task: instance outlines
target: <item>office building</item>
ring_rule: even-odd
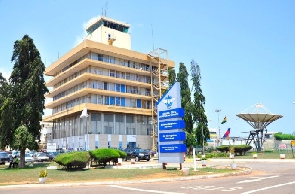
[[[45,75],[53,77],[45,85],[53,88],[45,97],[54,99],[44,106],[48,109],[52,109],[52,114],[43,118],[43,122],[49,122],[53,125],[51,137],[50,141],[55,142],[58,148],[79,150],[78,149],[92,150],[98,148],[114,147],[118,148],[135,147],[139,147],[149,149],[156,149],[157,141],[157,118],[156,103],[166,89],[168,89],[168,67],[174,67],[174,62],[168,59],[168,54],[167,50],[159,48],[155,49],[148,53],[142,53],[131,50],[131,37],[128,31],[131,25],[102,16],[87,27],[87,38],[81,43],[62,56],[56,61],[46,68]]]

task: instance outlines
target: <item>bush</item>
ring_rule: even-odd
[[[208,158],[214,158],[223,157],[227,157],[227,156],[226,152],[217,152],[213,153],[208,153],[205,155],[207,159]],[[202,154],[197,154],[198,159],[199,158],[202,158]]]
[[[115,162],[122,156],[126,157],[126,153],[122,153],[122,151],[114,149],[102,148],[94,150],[88,152],[90,153],[90,154],[93,159],[100,164],[103,164],[104,168],[105,167],[107,163],[113,161]]]
[[[290,134],[287,134],[278,133],[274,134],[275,139],[278,140],[295,140],[295,136]]]
[[[243,155],[241,154],[245,155],[245,151],[246,152],[252,149],[252,146],[248,145],[230,145],[232,146],[227,145],[223,145],[218,147],[217,146],[217,150],[221,152],[229,152],[230,150],[230,146],[233,150],[234,148],[234,153],[238,153],[239,155]]]
[[[60,165],[61,165],[68,169],[76,168],[80,169],[85,168],[87,163],[88,163],[90,159],[90,155],[89,153],[85,151],[84,152],[78,151],[80,152],[72,152],[64,153],[57,155],[54,159],[54,161]]]

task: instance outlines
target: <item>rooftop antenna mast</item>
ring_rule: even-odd
[[[108,2],[106,2],[105,5],[105,18],[106,16],[106,15],[108,7]]]
[[[154,41],[153,28],[152,24],[151,23],[152,33],[152,38],[153,50],[154,52]]]

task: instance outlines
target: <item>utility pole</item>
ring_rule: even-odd
[[[222,110],[220,109],[216,109],[215,112],[217,113],[218,121],[218,131],[219,129],[218,136],[218,146],[220,143],[220,138],[221,140],[220,136],[221,138],[220,133],[220,127],[219,123],[220,125],[219,120],[219,112]]]

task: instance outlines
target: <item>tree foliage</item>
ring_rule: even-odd
[[[44,95],[48,92],[43,75],[45,67],[41,59],[40,54],[33,41],[27,34],[20,40],[15,41],[14,48],[11,60],[14,63],[13,70],[9,79],[9,86],[5,87],[5,92],[0,91],[1,94],[5,93],[1,102],[1,111],[0,113],[1,117],[0,130],[5,135],[1,135],[0,142],[2,146],[5,144],[10,145],[12,149],[20,149],[21,153],[21,165],[24,158],[25,148],[34,149],[38,149],[37,145],[34,143],[36,139],[40,139],[40,131],[41,129],[40,122],[42,118],[45,101]],[[16,129],[21,126],[25,126],[27,129],[29,134],[33,136],[33,140],[30,144],[24,145],[20,148],[13,143],[18,142],[15,138],[19,131],[15,135]],[[0,81],[3,80],[0,76]]]
[[[290,134],[287,134],[278,133],[274,134],[275,139],[278,140],[295,140],[295,136]]]
[[[176,80],[176,73],[174,68],[170,67],[168,69],[168,73],[169,87],[172,87],[174,84]]]
[[[208,122],[207,117],[205,114],[205,108],[204,110],[205,102],[205,98],[202,93],[201,85],[200,80],[201,82],[201,75],[199,65],[193,61],[191,63],[191,78],[193,86],[192,85],[193,99],[193,105],[191,109],[192,111],[193,120],[195,121],[197,126],[196,128],[196,132],[197,144],[199,145],[203,145],[203,139],[205,143],[207,139],[210,139],[210,133],[208,127]]]
[[[186,132],[191,133],[193,130],[193,122],[191,112],[191,94],[188,82],[188,73],[185,65],[183,64],[185,63],[180,63],[179,70],[179,71],[177,74],[177,81],[180,82],[181,92],[180,90],[181,96],[181,107],[185,109],[185,114],[184,118],[185,124],[186,125],[185,128]]]

